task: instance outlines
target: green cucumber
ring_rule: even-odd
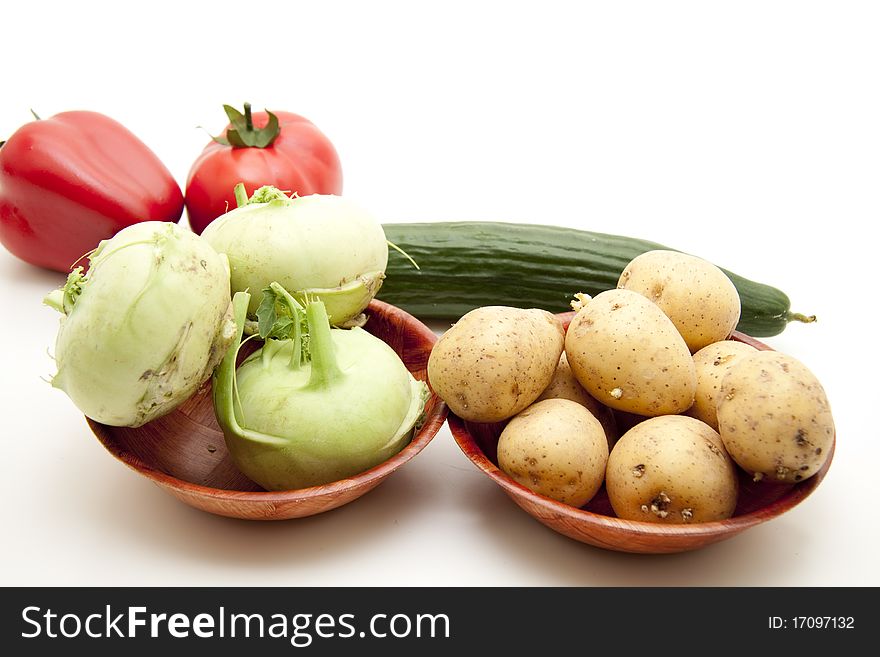
[[[497,222],[438,222],[434,223],[396,223],[383,225],[387,239],[415,260],[419,266],[417,270],[406,257],[395,251],[390,252],[386,278],[377,297],[401,308],[421,319],[456,319],[477,306],[504,305],[525,308],[540,308],[553,312],[566,312],[575,293],[582,292],[591,295],[616,287],[621,272],[632,259],[646,251],[669,248],[656,243],[635,238],[559,227]],[[791,312],[789,297],[780,290],[724,270],[739,291],[743,311],[737,330],[755,337],[773,336],[782,332],[790,321],[811,322],[816,318]]]

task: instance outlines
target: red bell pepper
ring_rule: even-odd
[[[66,273],[84,255],[128,225],[143,221],[157,220],[175,222],[181,218],[184,197],[171,173],[151,150],[120,123],[99,113],[86,111],[70,111],[24,125],[0,146],[0,242],[14,255],[34,265]]]
[[[247,196],[263,185],[272,185],[286,192],[303,196],[313,194],[342,194],[342,172],[339,157],[330,140],[311,122],[302,116],[288,112],[252,112],[249,104],[245,102],[243,114],[228,105],[224,107],[230,122],[222,134],[206,146],[191,168],[186,186],[186,207],[190,225],[199,235],[209,223],[228,210],[237,207],[233,190],[238,182],[244,183]]]

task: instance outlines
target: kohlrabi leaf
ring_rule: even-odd
[[[259,334],[262,339],[291,339],[301,341],[307,333],[305,311],[301,304],[280,285],[274,281],[270,286],[262,291],[263,296],[256,312],[258,323]]]
[[[264,340],[268,338],[277,320],[276,303],[276,298],[274,293],[269,287],[262,290],[262,297],[261,302],[256,312],[257,320],[258,318],[259,336]]]

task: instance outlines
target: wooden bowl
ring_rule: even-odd
[[[112,455],[185,503],[202,510],[228,517],[261,520],[280,520],[312,515],[333,509],[354,500],[378,485],[388,476],[415,456],[431,441],[446,419],[447,407],[433,391],[426,405],[424,422],[410,443],[397,455],[374,467],[353,477],[314,487],[278,492],[267,492],[238,471],[228,454],[223,435],[215,421],[210,382],[172,413],[138,428],[114,427],[86,419],[99,440]],[[409,314],[389,304],[374,299],[367,309],[368,320],[365,329],[391,346],[416,378],[426,381],[428,357],[437,338],[431,330]]]
[[[740,487],[737,507],[733,516],[726,520],[686,525],[670,525],[619,519],[614,514],[604,487],[584,508],[577,508],[556,501],[534,492],[518,483],[500,470],[497,464],[497,442],[505,423],[483,424],[465,421],[450,412],[448,422],[455,441],[463,452],[478,468],[503,489],[516,504],[546,526],[566,536],[585,543],[612,550],[637,553],[671,553],[693,550],[732,537],[751,527],[776,517],[799,503],[817,487],[826,474],[833,456],[834,444],[825,463],[817,474],[795,485],[755,482],[740,469]],[[768,346],[739,332],[734,332],[732,339],[752,345],[761,350],[771,350]],[[574,313],[559,314],[567,328]]]

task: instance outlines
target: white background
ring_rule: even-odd
[[[124,123],[159,155],[181,183],[208,138],[225,125],[222,103],[292,111],[308,116],[333,140],[343,162],[346,195],[359,200],[386,221],[476,220],[530,221],[645,237],[693,253],[789,292],[795,310],[820,316],[818,324],[793,326],[767,343],[800,358],[821,378],[831,399],[838,430],[838,448],[827,479],[805,503],[781,517],[700,552],[652,557],[605,552],[554,534],[522,512],[462,455],[445,426],[420,456],[360,501],[318,517],[278,523],[234,521],[191,510],[105,453],[69,399],[40,379],[49,376],[57,315],[40,303],[45,292],[63,282],[60,275],[32,268],[0,250],[2,321],[0,583],[11,585],[878,585],[879,433],[876,422],[878,190],[880,175],[880,16],[873,2],[706,2],[522,3],[158,2],[145,3],[6,2],[2,6],[0,135],[8,136],[36,111],[44,117],[69,109],[98,110]]]

